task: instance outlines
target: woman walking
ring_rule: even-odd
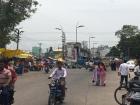
[[[93,65],[92,70],[93,68],[93,74],[92,81],[96,86],[97,82],[97,75],[98,65]]]
[[[105,63],[100,62],[102,63],[99,63],[98,68],[100,72],[99,76],[100,74],[100,86],[105,86],[106,84],[105,85],[106,77],[106,68],[104,64]]]

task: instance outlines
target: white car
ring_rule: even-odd
[[[128,66],[130,71],[134,71],[135,66],[135,62],[132,60],[128,60],[130,61],[127,61]]]

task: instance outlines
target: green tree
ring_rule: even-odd
[[[137,26],[128,25],[124,25],[121,30],[118,31],[114,34],[120,38],[120,40],[117,46],[123,54],[123,57],[129,58],[133,58],[134,57],[140,53],[140,43],[139,45],[140,39],[140,31]]]
[[[4,47],[12,41],[10,40],[16,40],[14,39],[15,37],[12,33],[16,27],[17,25],[18,27],[19,23],[28,18],[34,13],[37,9],[38,2],[35,0],[0,0],[0,43],[1,41],[0,46],[0,48],[6,48]]]
[[[116,57],[120,57],[121,52],[120,51],[116,46],[113,46],[110,51],[107,55],[108,56]]]

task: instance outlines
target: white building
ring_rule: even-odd
[[[101,58],[103,58],[109,53],[111,48],[108,46],[106,46],[102,45],[98,47],[98,52]]]

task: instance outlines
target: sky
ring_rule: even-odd
[[[120,30],[123,25],[127,24],[135,25],[140,27],[140,0],[37,0],[40,4],[36,13],[32,15],[32,17],[31,18],[24,21],[18,26],[21,27],[24,32],[22,36],[20,44],[20,48],[24,50],[31,50],[32,46],[38,46],[38,43],[42,43],[42,48],[45,49],[51,46],[55,48],[60,47],[61,47],[61,31],[59,30],[54,29],[56,28],[60,28],[62,25],[63,29],[63,30],[66,34],[66,41],[69,42],[75,42],[76,38],[76,24],[80,25],[84,25],[84,27],[78,28],[78,40],[79,42],[84,41],[89,41],[89,37],[96,37],[93,39],[91,39],[91,48],[93,45],[96,47],[100,45],[106,45],[113,46],[117,44],[119,40],[115,35],[116,30]],[[15,43],[11,43],[8,47],[13,48],[15,47]]]

